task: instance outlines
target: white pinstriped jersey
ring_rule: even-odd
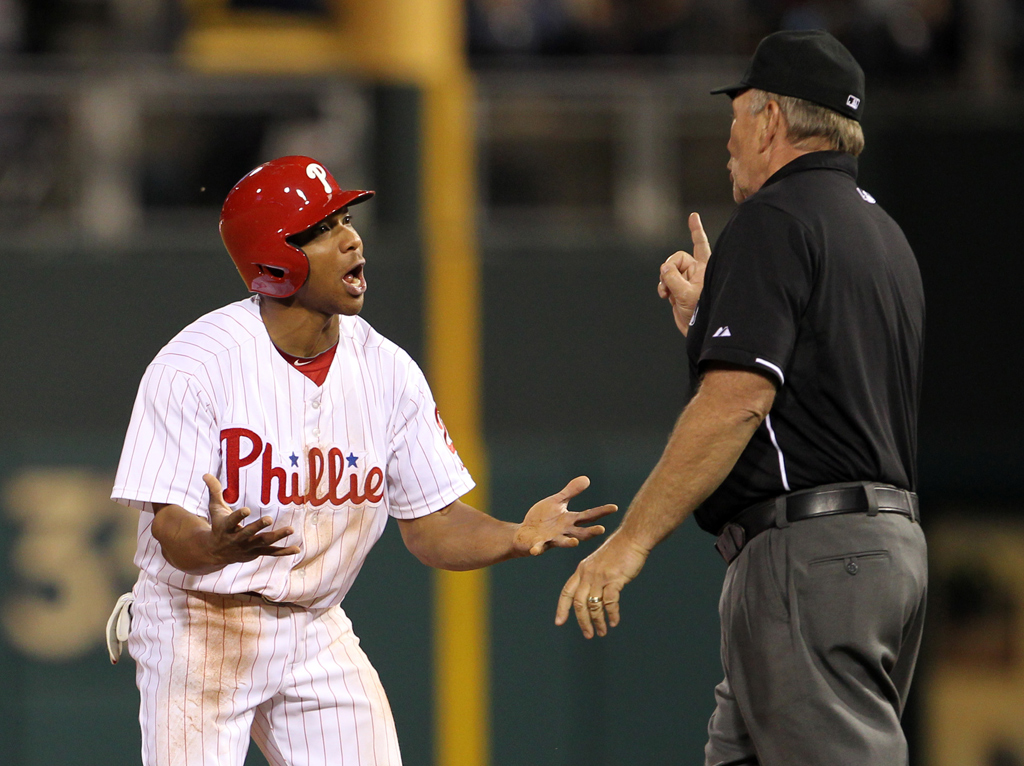
[[[260,316],[258,298],[252,297],[211,312],[184,329],[161,350],[143,375],[111,497],[141,511],[135,563],[148,574],[176,588],[224,594],[255,592],[269,600],[320,608],[341,603],[369,551],[383,532],[388,515],[409,520],[442,509],[475,486],[443,425],[424,376],[410,356],[358,317],[340,316],[340,341],[325,382],[320,388],[281,357],[271,341]],[[208,472],[220,478],[227,503],[252,509],[250,520],[269,514],[275,527],[292,526],[296,533],[279,544],[301,544],[301,553],[287,557],[262,557],[203,576],[189,575],[168,564],[151,532],[153,503],[175,504],[208,519],[208,492],[201,476]]]

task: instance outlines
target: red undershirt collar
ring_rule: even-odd
[[[297,370],[303,374],[318,386],[322,385],[325,380],[336,353],[337,343],[324,352],[312,358],[296,357],[285,352],[275,346],[280,355]]]

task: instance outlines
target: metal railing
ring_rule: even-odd
[[[217,236],[210,226],[229,187],[257,162],[278,154],[314,153],[354,186],[365,183],[368,170],[364,149],[369,129],[370,111],[364,87],[340,78],[209,77],[185,72],[159,60],[143,59],[92,70],[37,69],[8,71],[0,79],[0,235],[4,247],[44,252],[70,249],[173,248],[187,247],[198,237]]]
[[[644,244],[665,242],[685,231],[686,212],[699,206],[713,222],[727,215],[732,206],[726,147],[731,114],[728,99],[710,97],[709,89],[735,80],[742,71],[740,62],[716,60],[677,70],[651,67],[604,71],[481,72],[478,77],[477,127],[479,139],[481,231],[487,244],[520,248],[538,236],[573,247],[611,239]]]
[[[212,77],[184,71],[161,59],[124,59],[99,68],[65,67],[11,68],[0,77],[0,248],[48,257],[87,251],[103,254],[134,250],[174,252],[217,244],[215,225],[220,204],[231,185],[258,161],[290,152],[318,156],[349,186],[373,188],[375,171],[371,148],[376,130],[372,91],[366,84],[341,77]],[[712,87],[733,81],[743,69],[742,60],[712,59],[581,68],[546,68],[478,72],[476,117],[480,232],[487,258],[528,257],[536,243],[578,259],[596,244],[648,252],[686,241],[686,213],[699,209],[709,231],[718,231],[733,208],[726,164],[730,111],[728,99],[707,94]],[[1011,90],[998,96],[954,91],[873,91],[870,121],[913,120],[923,125],[1016,123],[1024,116],[1024,96]],[[360,213],[361,226],[372,226],[373,206]]]

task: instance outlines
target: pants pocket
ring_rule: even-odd
[[[814,559],[808,562],[808,569],[811,576],[825,574],[830,568],[841,567],[850,576],[855,576],[860,573],[862,567],[877,563],[887,564],[891,558],[889,550],[878,550],[860,551]]]

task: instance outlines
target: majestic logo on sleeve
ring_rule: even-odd
[[[306,477],[300,477],[299,470],[288,471],[274,464],[274,447],[252,431],[244,428],[228,428],[221,431],[227,485],[224,490],[224,499],[229,504],[237,502],[240,496],[240,470],[261,461],[261,504],[271,504],[275,481],[277,502],[283,505],[308,503],[316,508],[328,502],[337,506],[349,504],[378,503],[383,499],[384,473],[380,467],[359,466],[359,457],[350,452],[347,456],[339,447],[333,447],[325,451],[317,447],[309,449],[306,458]],[[298,456],[292,456],[289,463],[298,469],[300,462]],[[307,488],[304,494],[302,489],[304,483]]]

